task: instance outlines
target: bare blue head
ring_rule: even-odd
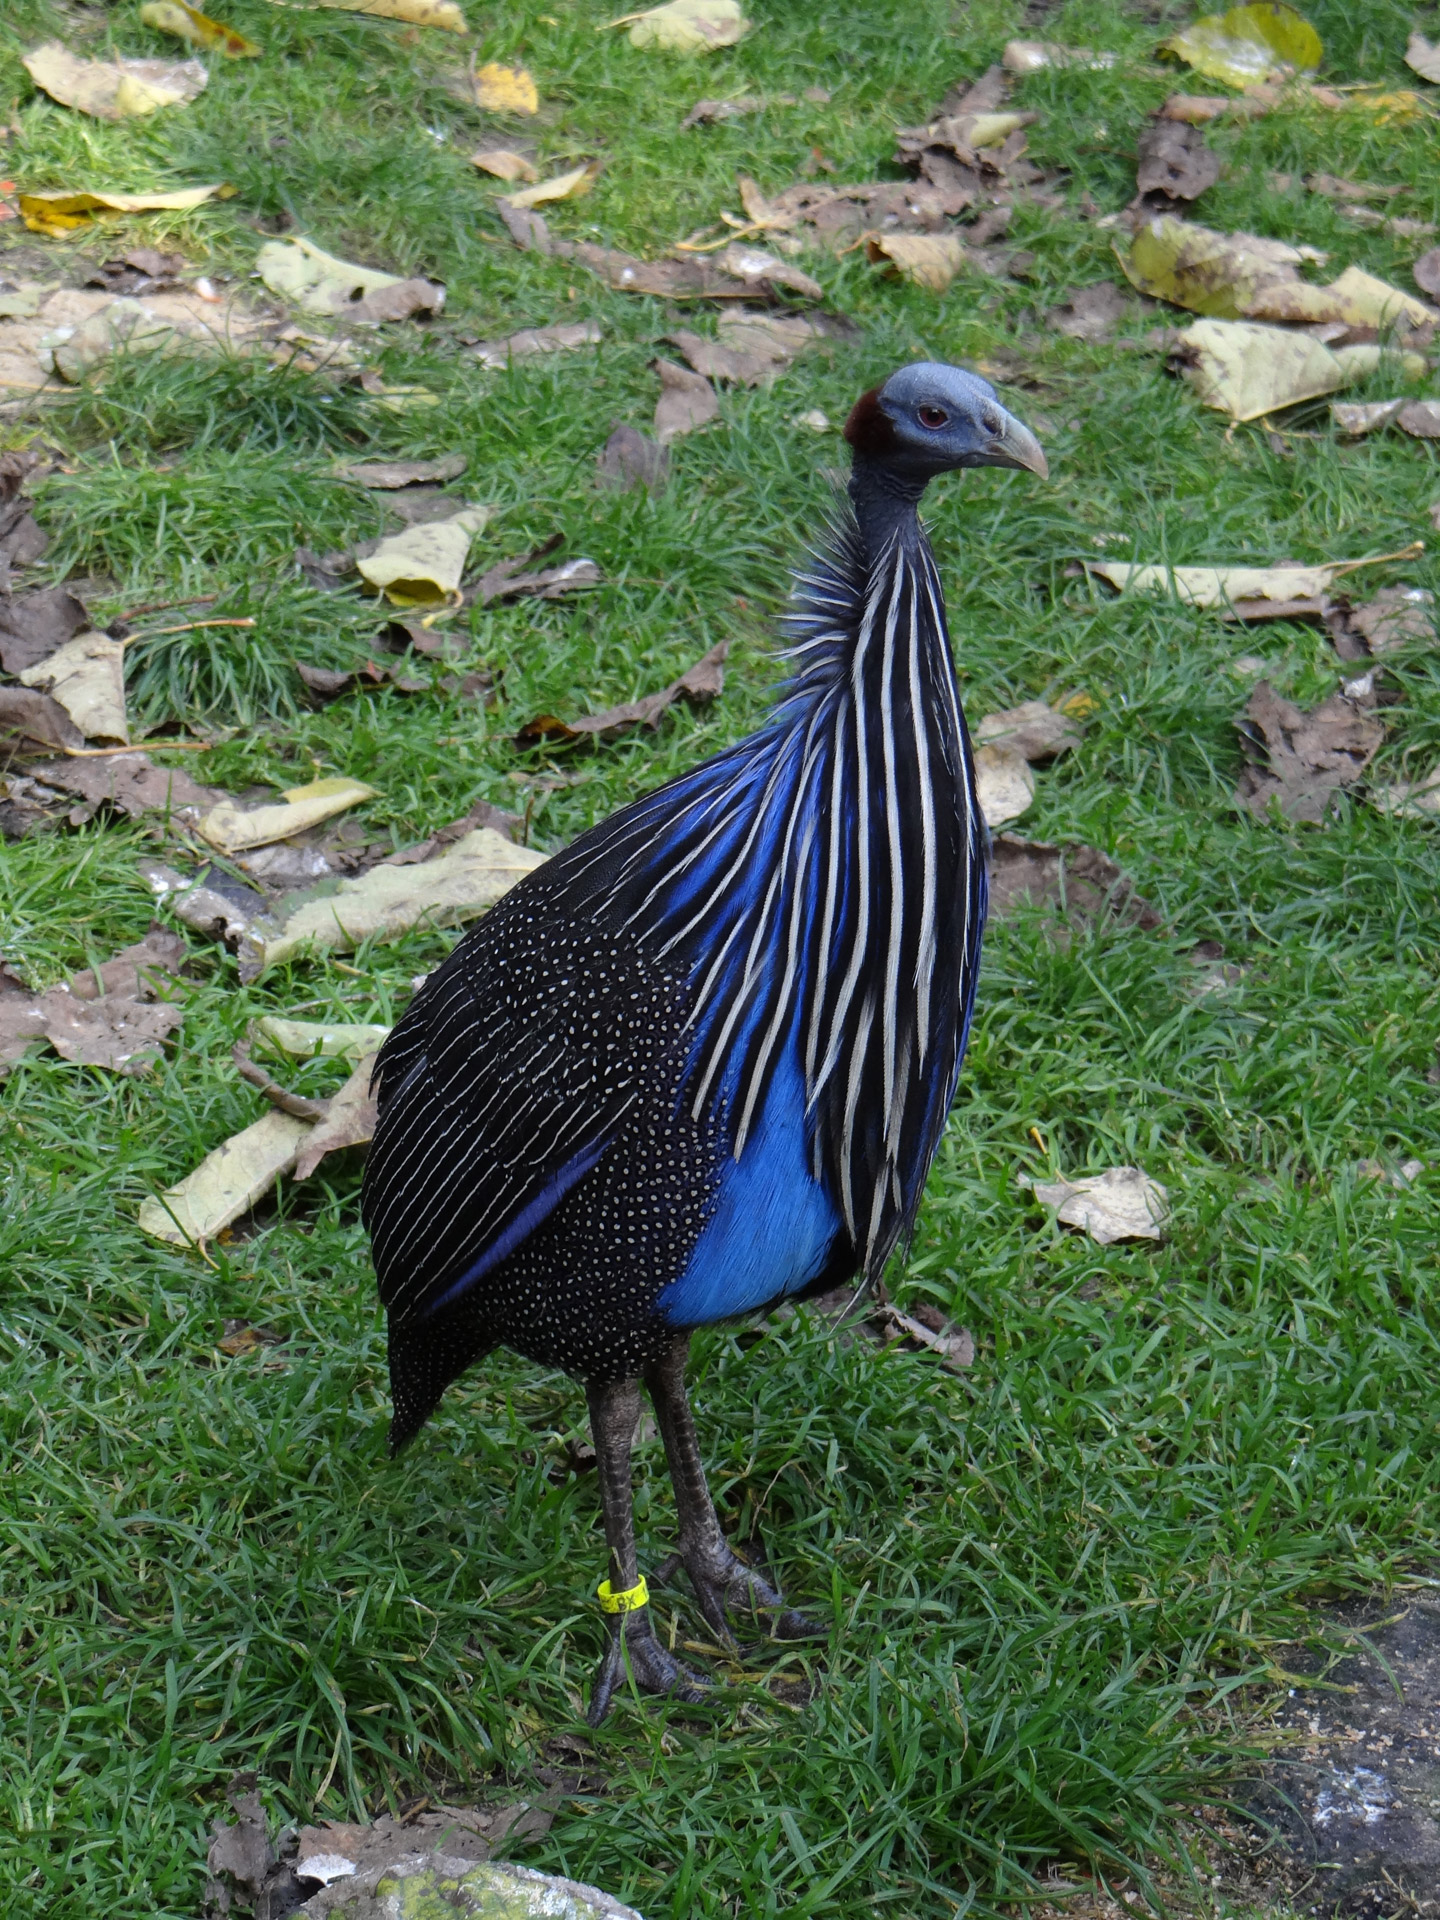
[[[930,480],[946,472],[967,467],[994,466],[1023,469],[1045,479],[1049,466],[1036,436],[1002,406],[990,385],[978,376],[944,363],[918,362],[901,368],[879,387],[860,396],[843,430],[853,453],[852,494],[863,520],[866,503],[877,506],[883,497],[916,503]]]

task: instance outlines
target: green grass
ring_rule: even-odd
[[[717,1498],[743,1538],[758,1528],[788,1591],[828,1627],[827,1642],[752,1665],[701,1715],[623,1701],[595,1741],[608,1792],[567,1800],[526,1862],[593,1879],[657,1917],[988,1913],[1054,1859],[1120,1875],[1175,1855],[1183,1812],[1220,1796],[1247,1739],[1247,1686],[1326,1594],[1387,1583],[1440,1546],[1435,1176],[1400,1194],[1356,1177],[1359,1158],[1440,1160],[1432,1065],[1440,1015],[1437,829],[1346,803],[1325,830],[1286,830],[1232,811],[1244,652],[1307,703],[1338,684],[1324,637],[1293,624],[1241,631],[1175,606],[1118,601],[1065,570],[1077,556],[1210,561],[1355,558],[1426,536],[1440,468],[1430,447],[1397,436],[1344,447],[1313,408],[1284,452],[1206,412],[1147,355],[1059,339],[1038,318],[1073,286],[1115,274],[1108,235],[1074,214],[1018,213],[1029,282],[960,281],[943,301],[877,277],[860,256],[808,263],[864,334],[806,356],[769,391],[725,396],[720,427],[679,444],[662,498],[596,492],[592,460],[615,419],[648,423],[663,333],[712,324],[510,247],[466,158],[484,125],[449,89],[469,53],[530,64],[547,106],[533,134],[547,163],[604,154],[594,194],[553,210],[556,231],[656,249],[736,206],[735,172],[782,187],[818,144],[850,179],[887,171],[893,131],[996,56],[1019,13],[924,0],[753,8],[761,27],[744,45],[693,65],[633,51],[593,0],[471,14],[470,42],[238,0],[224,16],[267,48],[263,61],[213,65],[206,95],[144,127],[83,123],[32,93],[17,54],[52,32],[92,51],[169,52],[126,8],[83,15],[23,0],[0,36],[0,99],[21,103],[4,169],[24,184],[150,188],[225,178],[236,198],[123,230],[239,277],[282,215],[333,251],[447,280],[442,324],[390,330],[373,348],[389,381],[428,386],[440,404],[396,415],[357,390],[235,363],[133,362],[43,415],[67,460],[41,491],[52,575],[91,574],[98,614],[199,594],[256,624],[135,644],[130,698],[145,719],[203,719],[221,744],[188,768],[229,787],[346,772],[380,789],[364,817],[403,843],[486,799],[530,814],[531,840],[548,848],[754,725],[776,679],[767,628],[841,450],[791,425],[817,405],[838,421],[861,388],[905,357],[1017,354],[1033,384],[1006,397],[1043,426],[1054,483],[991,473],[937,488],[930,509],[970,712],[1083,688],[1099,701],[1082,749],[1043,774],[1025,832],[1106,847],[1166,915],[1161,933],[1091,932],[1061,950],[1025,918],[992,933],[966,1079],[899,1287],[973,1328],[979,1357],[964,1377],[797,1320],[699,1342],[695,1399]],[[154,1075],[131,1081],[32,1057],[0,1089],[7,1194],[0,1212],[0,1632],[0,1904],[18,1920],[188,1920],[200,1907],[205,1830],[232,1769],[256,1767],[277,1817],[372,1814],[424,1785],[463,1798],[533,1791],[548,1739],[574,1730],[601,1636],[590,1596],[604,1558],[594,1483],[564,1466],[584,1405],[574,1383],[500,1356],[463,1383],[401,1462],[385,1459],[385,1357],[351,1164],[278,1194],[208,1266],[138,1235],[137,1204],[260,1111],[229,1066],[229,1044],[264,1010],[389,1020],[450,937],[423,935],[240,987],[231,960],[197,942],[181,1039]],[[467,453],[466,493],[499,507],[483,551],[518,555],[556,531],[605,571],[595,595],[469,615],[467,661],[495,674],[498,704],[378,691],[308,712],[291,663],[355,664],[376,647],[375,606],[306,587],[289,554],[372,537],[382,508],[333,477],[339,458]],[[1322,170],[1411,186],[1403,212],[1440,219],[1432,121],[1382,127],[1350,114],[1283,117],[1212,133],[1228,169],[1201,216],[1314,244],[1404,284],[1415,247],[1348,227],[1320,197],[1270,189],[1270,172]],[[0,952],[46,983],[144,933],[143,832],[112,820],[3,847]],[[1135,136],[1169,83],[1132,66],[1024,81],[1034,152],[1109,211],[1130,197]],[[1171,1189],[1174,1225],[1165,1245],[1100,1249],[1047,1223],[1020,1177],[1135,1162]],[[724,699],[597,751],[519,751],[520,720],[611,704],[662,685],[723,635],[735,641]],[[1314,8],[1333,79],[1399,82],[1409,10],[1368,0]],[[597,354],[483,375],[456,341],[573,316],[605,327]],[[1440,750],[1440,673],[1423,652],[1396,662],[1387,763],[1427,771]],[[1073,0],[1031,30],[1148,59],[1161,26],[1111,0]],[[824,85],[834,98],[682,135],[677,122],[698,95]],[[672,1518],[655,1445],[639,1451],[639,1527],[653,1563]],[[111,252],[110,236],[46,244],[0,227],[0,270]],[[1238,989],[1196,999],[1185,948],[1208,938],[1248,970]],[[281,1331],[284,1346],[228,1361],[215,1344],[231,1315]],[[658,1619],[693,1638],[694,1611],[667,1593]],[[1440,586],[1432,559],[1373,576]],[[514,776],[560,770],[570,783],[539,792]],[[339,1072],[317,1063],[297,1083],[328,1092]]]

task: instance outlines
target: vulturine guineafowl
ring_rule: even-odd
[[[972,1011],[986,904],[987,847],[935,563],[917,512],[927,482],[948,470],[984,464],[1047,473],[1042,448],[979,378],[942,363],[907,365],[856,403],[844,431],[853,453],[848,511],[798,589],[788,623],[794,669],[768,725],[589,830],[505,895],[422,986],[378,1058],[379,1120],[365,1176],[363,1208],[388,1317],[396,1449],[416,1434],[451,1381],[498,1344],[578,1375],[586,1385],[610,1561],[600,1596],[611,1632],[589,1711],[598,1722],[627,1668],[640,1688],[695,1699],[697,1683],[655,1636],[635,1551],[629,1462],[643,1382],[654,1404],[677,1502],[679,1554],[707,1622],[724,1637],[728,1604],[765,1616],[780,1636],[807,1630],[769,1581],[730,1550],[710,1498],[683,1381],[692,1330],[878,1274],[911,1227],[956,1087]]]

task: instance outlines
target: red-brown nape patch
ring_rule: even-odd
[[[895,450],[897,443],[893,425],[879,401],[879,387],[862,394],[852,410],[843,429],[844,438],[860,458],[878,459]]]

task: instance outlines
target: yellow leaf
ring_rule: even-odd
[[[1330,349],[1306,333],[1244,321],[1209,319],[1193,323],[1178,336],[1192,358],[1184,374],[1205,404],[1226,412],[1236,421],[1254,420],[1281,408],[1336,391],[1382,366],[1390,366],[1409,379],[1425,371],[1423,357],[1369,345]]]
[[[288,240],[267,242],[257,255],[256,268],[265,284],[272,290],[294,300],[306,312],[329,314],[346,310],[370,294],[401,283],[400,276],[346,262],[328,254],[303,237],[296,236]]]
[[[258,1022],[259,1030],[277,1049],[293,1059],[304,1061],[319,1057],[335,1057],[356,1061],[378,1050],[392,1030],[388,1026],[356,1023],[326,1023],[295,1020],[277,1016],[264,1016]]]
[[[545,855],[513,843],[491,829],[478,829],[430,860],[411,867],[378,865],[361,877],[343,880],[323,897],[300,901],[279,930],[259,928],[241,944],[241,978],[247,981],[306,950],[347,950],[372,937],[390,941],[421,921],[432,927],[457,926],[483,912],[530,871],[544,862]]]
[[[362,13],[372,16],[397,20],[416,26],[430,26],[466,35],[468,29],[463,13],[454,0],[313,0],[313,4],[326,9]],[[296,0],[272,0],[273,4],[294,5]]]
[[[190,1174],[162,1196],[144,1201],[138,1213],[138,1226],[148,1235],[173,1245],[203,1245],[253,1206],[294,1163],[301,1144],[313,1128],[310,1122],[275,1109],[216,1149]]]
[[[488,522],[495,510],[486,506],[470,506],[446,520],[413,526],[381,542],[373,554],[357,563],[360,574],[395,604],[410,606],[434,605],[456,598],[472,538]]]
[[[534,115],[539,111],[539,96],[534,80],[524,67],[510,67],[497,63],[488,63],[479,68],[475,76],[475,98],[477,107],[486,112]]]
[[[76,635],[41,662],[18,675],[22,684],[49,692],[87,738],[128,742],[123,663],[124,644],[102,633],[90,631]]]
[[[1315,598],[1328,591],[1341,562],[1310,567],[1284,566],[1266,568],[1141,565],[1110,562],[1090,562],[1089,567],[1117,589],[1162,597],[1172,596],[1189,605],[1205,608],[1230,606],[1237,602],[1266,600],[1280,602]]]
[[[231,58],[258,57],[263,49],[233,29],[197,11],[180,0],[147,0],[140,10],[141,21],[157,30],[172,34],[206,50],[219,52]]]
[[[668,3],[641,12],[628,14],[604,24],[606,28],[630,25],[629,40],[637,47],[656,47],[684,53],[697,53],[737,43],[749,30],[750,22],[743,16],[738,0],[668,0]]]
[[[967,252],[963,241],[953,234],[915,234],[894,232],[867,235],[869,255],[872,260],[886,259],[906,278],[936,293],[943,293],[966,263]]]
[[[502,148],[484,148],[471,155],[471,165],[507,182],[519,180],[534,182],[539,178],[536,168],[528,158],[511,150]]]
[[[306,830],[375,794],[375,788],[347,778],[328,778],[283,793],[281,802],[247,809],[230,800],[220,802],[198,822],[198,831],[210,844],[229,854],[270,844]]]
[[[1242,88],[1272,76],[1315,71],[1324,56],[1319,34],[1304,16],[1281,0],[1256,0],[1255,4],[1237,6],[1222,15],[1206,16],[1164,42],[1162,50],[1171,52],[1208,77]]]
[[[505,196],[513,207],[526,208],[561,199],[580,197],[589,192],[600,169],[598,162],[591,162],[567,173],[522,189]]]
[[[59,103],[107,122],[147,116],[163,106],[183,104],[194,98],[207,85],[208,75],[201,62],[122,59],[100,62],[76,57],[60,42],[52,40],[24,56],[23,63],[35,83]]]

